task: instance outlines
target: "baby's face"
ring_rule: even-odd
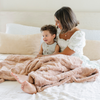
[[[43,31],[42,34],[44,42],[48,44],[53,44],[54,43],[55,33],[54,35],[50,34],[51,33],[47,30],[45,31]]]

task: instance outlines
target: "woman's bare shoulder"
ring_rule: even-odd
[[[74,28],[70,31],[70,35],[69,38],[77,31],[78,31],[80,30],[76,27]]]
[[[76,27],[72,30],[73,35],[77,30],[78,32],[80,29]]]

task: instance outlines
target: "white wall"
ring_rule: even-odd
[[[100,0],[0,0],[0,10],[3,11],[54,11],[62,7],[63,6],[69,6],[75,11],[100,11]]]

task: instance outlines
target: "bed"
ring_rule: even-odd
[[[51,87],[46,89],[43,91],[33,95],[25,93],[20,89],[21,85],[16,81],[6,81],[2,83],[0,83],[0,100],[100,100],[100,74],[97,79],[93,82],[77,83],[68,83],[58,86]],[[22,37],[21,33],[20,32],[24,33],[24,36],[27,35],[28,37],[27,31],[30,33],[30,37],[29,37],[31,40],[31,34],[39,33],[40,29],[40,27],[46,24],[54,24],[54,17],[53,19],[54,12],[9,12],[3,11],[5,12],[0,12],[0,31],[2,35],[1,34],[1,39],[8,39],[7,42],[17,41],[22,41],[20,43],[23,42],[25,39],[27,37],[24,37],[23,41],[22,40],[22,38],[20,40],[19,37]],[[80,23],[79,28],[85,32],[87,41],[86,42],[87,44],[84,49],[84,55],[88,56],[91,60],[96,62],[100,65],[100,22],[100,12],[75,12],[78,20],[79,20]],[[39,47],[35,46],[41,44],[41,34],[38,34],[38,36],[35,36],[34,42],[38,43],[34,46],[37,48],[32,55],[31,51],[29,55],[26,50],[26,52],[20,50],[21,49],[25,48],[24,46],[23,48],[19,47],[19,52],[14,49],[12,52],[12,47],[9,49],[7,45],[4,47],[4,44],[3,46],[0,51],[0,62],[5,59],[8,55],[12,55],[8,53],[17,54],[15,53],[22,54],[23,56],[23,52],[25,53],[24,54],[35,57],[35,55],[38,53]],[[15,34],[19,33],[17,34],[20,34],[15,37]],[[25,42],[29,43],[32,41],[27,41]],[[21,30],[26,29],[24,32]],[[6,48],[6,50],[4,49],[2,49],[3,47]],[[17,40],[14,38],[19,38]],[[12,40],[12,41],[9,40],[13,39]],[[13,35],[10,34],[12,33]],[[98,68],[100,71],[99,67]],[[6,34],[6,38],[5,36]]]

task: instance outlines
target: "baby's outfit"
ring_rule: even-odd
[[[43,50],[43,55],[49,55],[54,53],[55,52],[55,48],[57,44],[55,41],[53,44],[49,45],[44,42],[43,42],[42,46]]]

